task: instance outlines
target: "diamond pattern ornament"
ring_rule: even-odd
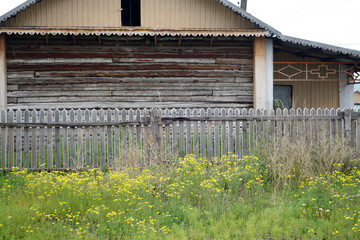
[[[298,75],[304,71],[300,69],[295,67],[290,64],[288,64],[288,65],[276,71],[277,72],[282,75],[288,78],[289,79],[290,79]]]

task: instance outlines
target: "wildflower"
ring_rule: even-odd
[[[323,209],[321,208],[319,208],[319,211],[323,211]]]
[[[306,206],[307,205],[303,203],[302,206]]]

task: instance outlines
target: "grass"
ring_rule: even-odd
[[[338,158],[329,157],[330,164],[326,161],[312,162],[314,158],[332,156],[329,151],[322,153],[321,148],[316,149],[317,153],[305,154],[307,142],[297,141],[296,148],[288,149],[285,139],[278,147],[270,149],[270,145],[264,144],[258,149],[257,156],[246,156],[242,158],[232,156],[212,161],[205,159],[198,159],[190,155],[177,164],[151,164],[144,169],[132,163],[118,165],[117,171],[102,171],[97,169],[82,171],[58,172],[32,172],[16,169],[0,177],[0,239],[168,239],[357,239],[360,233],[360,160],[349,160],[350,155],[344,155],[335,147],[329,143],[338,154]],[[301,169],[294,167],[301,163]]]

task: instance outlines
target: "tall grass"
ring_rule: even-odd
[[[310,133],[292,138],[288,132],[273,137],[269,139],[263,140],[253,152],[253,154],[259,157],[264,164],[263,168],[268,168],[267,181],[270,181],[274,190],[278,190],[286,186],[298,186],[300,182],[308,178],[315,177],[330,173],[341,165],[343,171],[352,166],[351,160],[357,157],[357,153],[354,148],[346,145],[344,139],[332,137],[330,137],[328,131],[323,130],[316,137]]]
[[[0,239],[190,239],[356,239],[360,232],[360,179],[359,160],[352,160],[353,153],[349,147],[343,147],[341,140],[330,142],[324,137],[323,142],[316,144],[309,138],[289,139],[285,136],[274,138],[262,143],[252,156],[238,157],[234,155],[211,161],[207,159],[198,159],[191,155],[178,162],[172,162],[157,158],[158,154],[154,149],[151,162],[143,163],[140,152],[131,148],[115,162],[115,171],[94,169],[85,171],[54,172],[31,172],[16,169],[0,178]]]

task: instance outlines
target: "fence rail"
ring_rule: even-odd
[[[286,134],[292,139],[302,136],[309,135],[314,139],[322,133],[327,134],[328,139],[342,139],[345,143],[359,150],[360,136],[360,113],[349,109],[344,110],[336,109],[293,109],[289,110],[219,109],[146,109],[128,110],[122,109],[94,110],[0,110],[0,168],[5,169],[14,167],[36,169],[61,169],[91,167],[113,168],[127,160],[129,153],[135,151],[140,165],[150,164],[155,154],[166,160],[174,159],[190,154],[211,159],[230,154],[241,156],[247,155],[264,140],[278,137]]]

